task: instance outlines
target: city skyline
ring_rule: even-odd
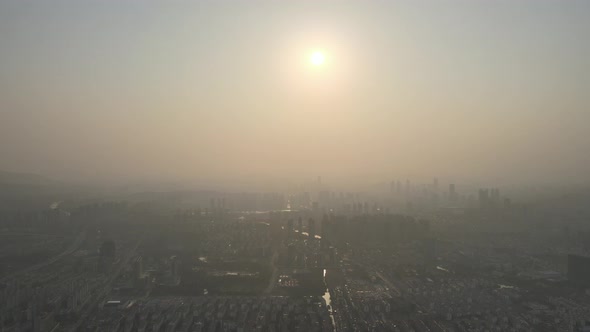
[[[0,332],[302,332],[390,331],[395,332],[590,332],[590,44],[590,0],[137,0],[0,0]]]

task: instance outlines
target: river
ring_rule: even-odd
[[[326,289],[324,295],[322,296],[328,308],[329,313],[334,329],[334,331],[337,331],[333,311],[329,289],[327,286],[326,279],[325,280],[326,274],[326,269],[324,269],[323,272],[324,284],[326,284]]]

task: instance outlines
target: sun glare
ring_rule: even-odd
[[[310,56],[310,61],[313,65],[318,66],[324,64],[325,60],[325,56],[322,52],[318,51],[314,51]]]

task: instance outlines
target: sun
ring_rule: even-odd
[[[314,51],[310,56],[310,62],[315,66],[319,66],[323,65],[326,59],[324,54],[323,53],[319,51]]]

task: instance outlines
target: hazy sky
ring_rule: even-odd
[[[2,0],[0,4],[0,169],[39,173],[64,179],[132,179],[208,181],[232,181],[314,177],[383,179],[413,177],[515,181],[589,181],[590,172],[590,1],[493,0],[445,1],[249,1],[50,1]],[[327,62],[318,68],[310,65],[307,57],[316,49],[325,53]]]

